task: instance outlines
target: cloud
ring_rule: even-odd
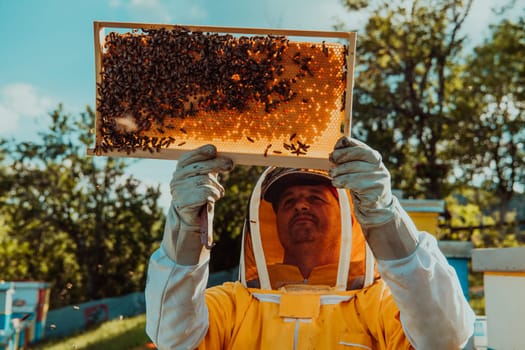
[[[0,92],[0,132],[3,134],[11,133],[15,131],[29,119],[45,115],[56,105],[56,101],[40,92],[37,88],[30,84],[24,83],[14,83],[1,87]]]

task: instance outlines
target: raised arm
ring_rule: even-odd
[[[330,157],[335,166],[330,171],[334,186],[349,189],[353,198],[356,218],[362,226],[365,237],[378,262],[378,268],[383,278],[390,288],[394,299],[400,310],[402,324],[406,335],[416,349],[450,349],[459,348],[467,342],[473,331],[474,314],[463,294],[456,274],[438,248],[435,239],[430,234],[419,232],[396,198],[392,195],[390,174],[384,165],[379,153],[360,141],[344,137],[338,140]]]
[[[183,155],[179,160],[170,185],[172,202],[168,212],[161,247],[151,255],[148,271],[148,278],[146,286],[146,308],[147,318],[146,331],[159,350],[190,349],[196,348],[206,334],[208,326],[208,315],[204,297],[208,276],[209,251],[202,245],[200,229],[201,225],[201,212],[209,206],[213,209],[213,204],[224,195],[224,190],[217,179],[218,173],[232,170],[233,164],[230,159],[217,157],[216,148],[211,145],[206,145]],[[212,210],[208,215],[214,215]]]

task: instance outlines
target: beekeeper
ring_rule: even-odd
[[[161,247],[151,255],[146,288],[147,333],[159,349],[353,349],[460,349],[473,333],[474,314],[464,297],[456,274],[438,248],[434,236],[418,230],[391,192],[390,176],[377,151],[354,139],[343,137],[336,144],[329,160],[335,165],[327,172],[303,169],[268,168],[254,187],[244,230],[239,280],[207,289],[209,255],[200,233],[202,208],[211,205],[225,194],[217,175],[232,169],[232,160],[217,156],[215,146],[208,145],[186,153],[179,160],[171,182],[172,203],[168,215]]]

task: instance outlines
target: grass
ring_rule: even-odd
[[[29,346],[30,350],[66,350],[70,349],[81,350],[135,350],[156,349],[149,343],[150,341],[145,332],[145,325],[146,321],[145,314],[125,319],[109,321],[98,326],[64,339],[46,341]]]

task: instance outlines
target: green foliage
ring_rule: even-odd
[[[360,10],[367,7],[369,4],[368,0],[343,0],[342,2],[345,7],[349,10]]]
[[[56,307],[98,298],[115,296],[143,289],[148,257],[156,246],[161,235],[164,216],[157,203],[160,194],[158,189],[141,186],[140,182],[132,177],[124,175],[126,161],[110,158],[87,157],[85,153],[92,140],[91,130],[94,122],[94,114],[89,108],[78,117],[66,115],[60,107],[50,114],[51,120],[49,130],[40,134],[40,140],[9,145],[9,156],[10,166],[3,178],[9,189],[2,198],[0,216],[5,222],[4,230],[0,234],[0,266],[5,280],[44,280],[52,283],[51,306]]]
[[[458,160],[462,170],[463,183],[479,182],[482,188],[498,197],[499,205],[498,219],[501,225],[507,218],[509,204],[517,190],[524,191],[525,177],[525,63],[522,56],[525,51],[525,19],[521,18],[516,24],[505,20],[492,28],[492,36],[476,48],[467,61],[468,68],[461,73],[465,88],[457,94],[457,107],[455,119],[460,122],[462,133],[456,133],[452,141],[455,147],[451,148],[451,156]]]
[[[450,190],[446,178],[451,169],[451,161],[442,156],[442,146],[448,136],[449,111],[453,108],[452,99],[458,88],[458,66],[464,39],[458,34],[470,9],[470,0],[465,4],[456,0],[424,1],[414,1],[407,3],[378,3],[372,12],[363,34],[359,36],[357,57],[356,84],[354,95],[353,129],[355,136],[364,139],[383,154],[385,161],[391,170],[395,186],[410,196],[420,196],[428,198],[443,198]]]
[[[358,38],[352,133],[379,150],[392,174],[394,187],[402,190],[408,197],[423,198],[443,198],[464,188],[478,187],[493,199],[483,213],[495,221],[491,229],[500,238],[482,238],[486,244],[512,245],[520,235],[517,224],[506,224],[515,220],[511,205],[516,194],[525,190],[525,62],[522,57],[525,50],[525,19],[521,18],[516,22],[505,20],[491,27],[492,35],[481,44],[469,51],[464,46],[466,39],[461,33],[473,1],[439,0],[414,0],[405,2],[363,1],[341,0],[348,9],[365,11],[370,16],[364,32]],[[510,7],[506,6],[501,9],[507,12]]]
[[[518,239],[519,233],[519,229],[517,225],[509,225],[503,228],[497,224],[497,216],[487,210],[495,200],[493,194],[482,190],[471,188],[465,188],[446,198],[446,206],[451,214],[449,225],[442,232],[441,239],[453,240],[472,241],[474,248],[493,247],[511,247],[521,245]],[[515,213],[509,213],[506,222],[513,222],[515,219]]]

